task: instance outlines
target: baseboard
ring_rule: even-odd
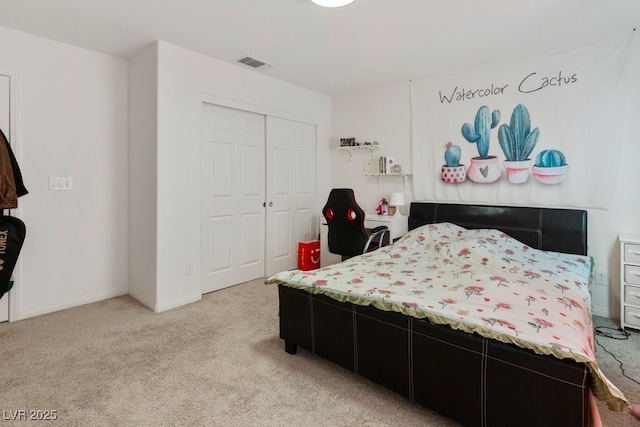
[[[160,304],[156,304],[154,310],[157,313],[165,311],[185,305],[191,303],[196,302],[202,299],[202,293],[195,293],[190,295]]]
[[[602,307],[598,307],[592,306],[592,315],[602,316],[603,317],[610,318],[610,313],[608,309],[609,308]]]
[[[129,290],[129,294],[135,299],[143,305],[151,310],[154,310],[155,304],[153,301],[148,300],[137,293],[135,291]]]
[[[55,312],[83,305],[96,302],[103,300],[128,294],[128,287],[117,289],[107,292],[90,295],[84,297],[63,302],[58,304],[42,307],[27,311],[21,311],[19,308],[16,313],[16,319],[12,318],[11,321],[22,320],[32,317]]]

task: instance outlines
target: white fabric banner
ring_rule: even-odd
[[[466,202],[496,204],[606,208],[615,185],[627,103],[627,86],[633,36],[631,32],[622,36],[599,41],[570,51],[557,52],[543,56],[514,59],[483,65],[473,69],[411,81],[412,159],[415,200]]]

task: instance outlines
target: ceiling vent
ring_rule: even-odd
[[[272,67],[272,65],[265,62],[249,56],[245,56],[238,59],[237,58],[237,62],[242,64],[248,67],[258,70],[264,70],[268,69]]]

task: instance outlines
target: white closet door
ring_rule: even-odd
[[[0,75],[0,127],[7,137],[10,138],[10,83],[10,77],[4,75]],[[0,300],[0,322],[8,321],[8,307],[9,295],[7,292]]]
[[[202,186],[202,243],[201,254],[202,292],[206,293],[264,276],[265,266],[264,250],[265,230],[265,209],[263,205],[265,200],[265,117],[259,114],[203,103],[202,124]]]
[[[266,276],[297,267],[297,244],[308,236],[318,239],[318,224],[316,204],[316,129],[315,125],[267,116],[267,197]]]

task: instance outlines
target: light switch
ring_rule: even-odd
[[[50,176],[49,179],[49,189],[52,190],[58,190],[59,188],[59,178],[57,177]]]
[[[49,189],[57,191],[60,190],[73,190],[73,177],[65,177],[49,176]]]

